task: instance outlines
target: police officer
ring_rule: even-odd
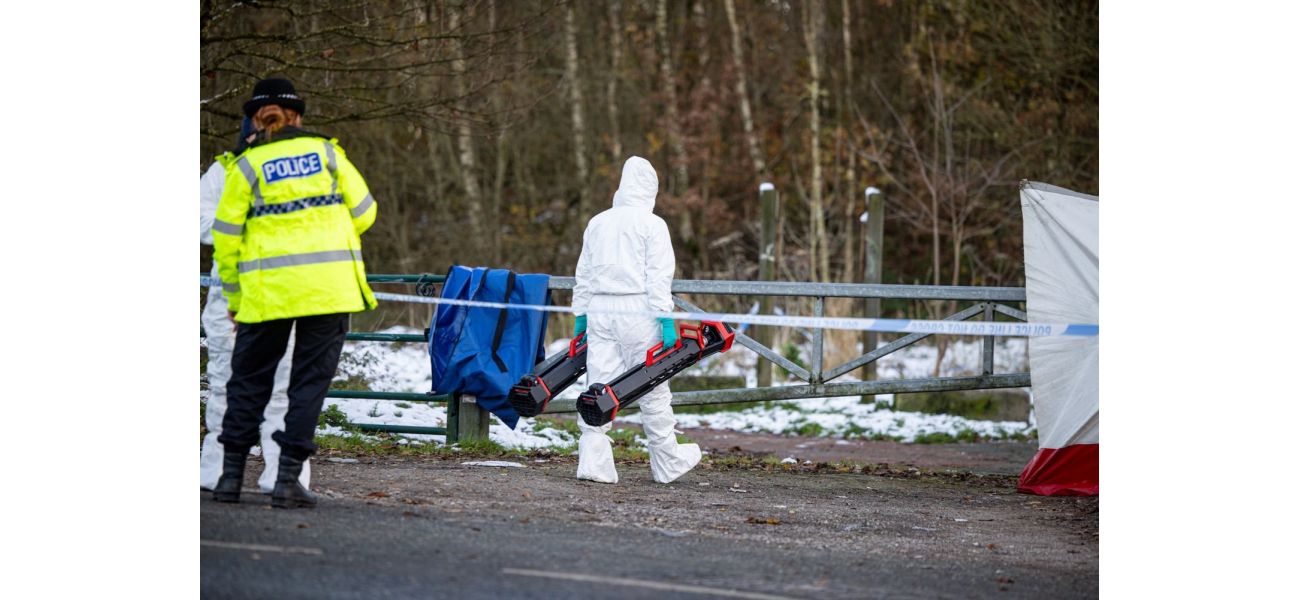
[[[272,78],[259,81],[243,108],[258,130],[255,138],[229,167],[213,227],[214,251],[224,294],[237,329],[227,393],[228,406],[219,439],[224,448],[222,475],[213,491],[216,501],[238,502],[248,450],[258,441],[258,425],[271,393],[277,365],[296,326],[284,430],[271,436],[281,449],[276,482],[272,492],[272,507],[314,506],[317,498],[298,482],[304,461],[316,450],[313,438],[323,401],[338,364],[350,314],[375,308],[378,304],[367,284],[359,236],[373,224],[378,210],[365,182],[334,139],[300,129],[305,103],[288,79]]]
[[[216,284],[208,290],[207,301],[201,313],[201,322],[207,336],[209,395],[206,403],[205,424],[208,430],[202,441],[200,460],[200,481],[202,489],[213,490],[222,472],[224,450],[219,440],[227,404],[225,388],[230,375],[231,356],[235,343],[235,326],[228,316],[228,306],[221,290],[218,269],[214,260],[211,275]],[[277,478],[279,447],[271,438],[274,432],[284,429],[284,416],[288,408],[287,392],[293,343],[291,339],[286,354],[277,366],[271,398],[263,415],[260,444],[265,467],[257,482],[261,492],[271,494]],[[217,208],[224,186],[227,165],[233,168],[233,160],[244,151],[255,133],[251,119],[244,117],[236,149],[220,154],[200,179],[200,243],[213,245],[212,228]],[[300,481],[304,487],[310,487],[310,461],[304,463]]]

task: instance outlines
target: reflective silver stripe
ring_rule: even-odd
[[[326,141],[324,145],[327,158],[327,167],[332,178],[331,194],[337,193],[338,186],[337,163],[335,152],[331,142]]]
[[[242,224],[235,224],[223,221],[218,219],[214,219],[213,228],[214,230],[228,235],[237,236],[241,235],[244,227]]]
[[[351,214],[353,218],[358,218],[366,212],[374,202],[372,194],[368,194],[356,207],[351,210]]]
[[[227,293],[240,293],[240,287],[238,283],[228,283],[222,282],[221,286],[223,290]]]
[[[282,267],[345,261],[362,261],[361,252],[357,250],[337,250],[277,256],[273,257],[238,263],[238,272],[243,273],[252,271],[278,268]]]
[[[264,201],[260,189],[258,176],[246,157],[240,159],[237,163],[240,169],[249,183],[254,199],[254,206],[260,206],[264,205]]]

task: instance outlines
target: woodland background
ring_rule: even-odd
[[[851,282],[863,279],[864,187],[877,186],[886,198],[883,283],[1023,286],[1019,179],[1031,179],[1094,194],[1098,191],[1098,4],[1094,1],[974,1],[522,0],[314,0],[310,2],[202,2],[198,173],[235,142],[241,106],[258,78],[275,75],[290,77],[307,100],[305,128],[335,136],[366,178],[380,206],[380,219],[363,240],[369,273],[443,273],[450,264],[484,265],[571,276],[587,219],[609,205],[624,159],[634,154],[650,159],[662,182],[656,211],[669,222],[681,278],[750,280],[758,277],[759,182],[773,182],[781,196],[777,249],[777,280]],[[373,324],[427,325],[427,312],[396,304],[380,310]],[[707,308],[746,311],[751,299],[714,299]],[[886,303],[886,312],[908,313],[933,309]]]

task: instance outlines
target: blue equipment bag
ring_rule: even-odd
[[[429,331],[429,351],[431,360],[433,388],[436,393],[454,393],[474,395],[479,406],[491,412],[513,430],[519,418],[507,399],[512,386],[544,359],[544,344],[547,321],[545,312],[531,310],[486,308],[451,305],[437,305]],[[471,268],[455,265],[450,268],[443,287],[442,298],[513,304],[550,305],[549,276],[542,274],[517,274],[504,269]]]

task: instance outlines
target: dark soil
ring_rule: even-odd
[[[890,441],[848,440],[829,438],[813,438],[760,433],[741,433],[732,431],[705,429],[684,430],[687,437],[700,444],[703,449],[720,454],[745,454],[783,459],[791,456],[799,461],[828,462],[848,461],[863,464],[885,463],[897,466],[908,466],[940,470],[960,470],[978,473],[1018,474],[1037,451],[1037,443],[1016,441],[942,444],[904,444]]]

